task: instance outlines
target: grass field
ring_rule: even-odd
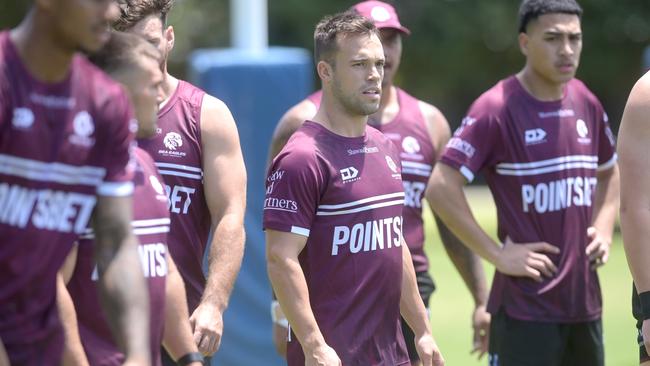
[[[426,250],[431,262],[431,272],[436,282],[437,289],[430,303],[433,332],[446,360],[447,366],[462,366],[487,365],[487,356],[480,361],[470,354],[471,344],[471,312],[473,308],[473,302],[461,278],[451,263],[446,254],[437,234],[437,230],[429,211],[427,210],[426,220],[427,236],[428,240]],[[631,280],[621,242],[620,235],[617,234],[613,244],[609,263],[599,270],[604,300],[604,312],[603,319],[606,359],[606,366],[629,366],[638,365],[638,349],[635,345],[636,333],[630,308]],[[467,189],[470,204],[477,219],[488,232],[494,236],[496,232],[496,217],[494,205],[487,189],[471,187]],[[486,263],[486,276],[491,280],[494,267]]]

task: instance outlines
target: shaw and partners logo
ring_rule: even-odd
[[[274,210],[285,211],[293,213],[296,213],[298,209],[298,205],[296,201],[282,198],[271,197],[267,197],[264,202],[264,210]]]

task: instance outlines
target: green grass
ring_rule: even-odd
[[[427,239],[426,250],[430,260],[430,270],[436,282],[437,288],[430,304],[433,333],[449,366],[487,366],[487,356],[480,361],[470,354],[472,333],[471,324],[471,312],[473,308],[473,301],[461,278],[449,260],[439,239],[436,227],[428,209],[425,210],[426,235]],[[638,365],[638,349],[635,344],[636,332],[631,312],[630,298],[631,294],[631,280],[621,242],[620,235],[617,234],[613,242],[609,263],[599,270],[604,302],[603,320],[606,358],[606,366],[629,366]],[[487,189],[469,187],[466,192],[476,218],[488,233],[495,236],[496,232],[496,217],[494,205]],[[485,266],[487,278],[491,280],[494,268],[486,262]]]

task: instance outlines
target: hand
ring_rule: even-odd
[[[529,277],[541,283],[542,276],[551,277],[557,272],[557,268],[547,255],[541,253],[544,252],[558,254],[560,249],[546,242],[538,242],[515,244],[508,236],[496,261],[495,265],[498,271],[511,276],[518,276]]]
[[[415,344],[416,350],[421,361],[421,366],[444,366],[445,362],[443,357],[432,335],[430,334],[426,334],[415,338]]]
[[[222,313],[213,305],[202,302],[195,310],[190,317],[190,325],[192,329],[194,339],[199,351],[205,356],[212,356],[219,348],[223,331],[223,324]]]
[[[587,236],[591,241],[586,249],[586,254],[589,258],[590,263],[592,269],[596,269],[602,266],[607,263],[609,256],[610,248],[611,244],[611,240],[600,234],[596,228],[592,226],[587,229]]]
[[[472,318],[473,336],[473,345],[470,353],[473,354],[478,353],[478,357],[479,361],[488,352],[489,340],[489,331],[491,319],[491,315],[486,310],[485,306],[481,305],[475,307]]]
[[[288,328],[273,322],[273,340],[277,353],[286,359],[287,346]]]
[[[316,348],[313,350],[302,349],[305,356],[305,366],[342,366],[342,363],[334,349],[325,344]]]

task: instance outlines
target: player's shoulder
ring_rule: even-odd
[[[113,123],[115,119],[127,115],[126,111],[130,109],[130,103],[125,90],[121,84],[114,80],[107,74],[93,64],[82,55],[75,55],[73,61],[73,65],[76,74],[81,75],[77,80],[84,85],[78,89],[80,93],[84,93],[83,97],[87,99],[89,104],[93,109],[96,116],[108,123]]]
[[[646,104],[650,103],[650,71],[645,74],[636,82],[631,91],[629,97],[630,100],[638,100]]]
[[[585,99],[588,103],[598,105],[602,105],[597,97],[587,86],[584,82],[576,78],[574,78],[567,83],[568,92],[580,98]]]
[[[293,106],[282,116],[276,128],[276,133],[285,133],[290,130],[289,135],[295,131],[307,120],[313,117],[317,113],[317,108],[313,101],[307,98]]]
[[[475,115],[474,118],[487,115],[498,115],[504,112],[507,108],[507,104],[510,99],[510,97],[518,91],[515,84],[518,82],[514,76],[512,76],[505,79],[501,80],[484,92],[475,100],[469,110]]]

